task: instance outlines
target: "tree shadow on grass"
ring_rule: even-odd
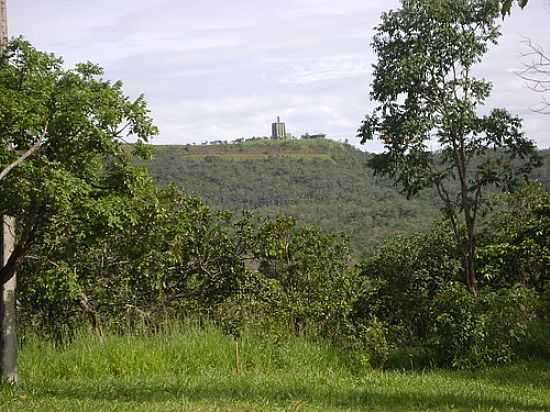
[[[372,387],[356,385],[349,388],[331,387],[330,384],[315,388],[306,385],[286,384],[268,382],[252,384],[245,381],[227,381],[191,384],[185,382],[177,383],[171,382],[166,384],[145,382],[141,383],[112,383],[108,385],[80,385],[72,387],[68,384],[49,388],[45,387],[39,397],[67,400],[116,401],[121,402],[128,401],[154,403],[172,402],[177,401],[211,403],[237,403],[242,402],[262,405],[267,402],[273,406],[286,407],[291,401],[325,410],[333,409],[356,410],[374,410],[378,408],[388,411],[432,410],[436,411],[447,410],[503,410],[526,411],[550,411],[550,403],[537,399],[522,401],[515,399],[504,399],[486,395],[480,383],[478,395],[452,393],[451,390],[436,394],[421,390],[412,390],[405,388],[392,388],[377,386]]]
[[[436,373],[455,382],[461,381],[468,383],[475,381],[482,385],[490,384],[500,386],[504,389],[517,388],[517,389],[534,388],[542,390],[550,390],[550,362],[544,360],[538,359],[536,360],[518,362],[513,364],[482,369],[467,370],[431,369],[401,369],[395,368],[390,370],[394,372],[398,372],[411,373],[413,377],[416,374],[425,372]]]
[[[542,360],[536,360],[538,361],[522,362],[504,367],[499,367],[491,368],[477,372],[463,373],[464,379],[473,378],[481,382],[485,382],[510,387],[527,387],[550,390],[550,362]]]

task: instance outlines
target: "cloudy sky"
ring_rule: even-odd
[[[123,80],[128,94],[134,97],[144,92],[161,134],[154,142],[161,144],[177,144],[269,134],[271,123],[278,114],[287,124],[287,130],[297,136],[307,132],[324,132],[335,138],[355,140],[353,136],[364,114],[370,110],[369,95],[371,68],[375,58],[370,46],[373,29],[383,11],[398,5],[397,0],[135,0],[7,0],[10,35],[22,35],[40,49],[63,56],[68,65],[89,60],[104,66],[107,78]],[[517,11],[503,23],[501,43],[491,51],[479,69],[480,74],[494,81],[494,92],[489,104],[505,107],[525,118],[525,131],[542,147],[550,147],[550,117],[532,113],[541,100],[514,73],[526,60],[521,58],[522,39],[531,37],[550,52],[550,0],[531,0],[524,11]],[[378,145],[374,144],[367,149],[376,150]]]

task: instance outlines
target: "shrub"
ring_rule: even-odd
[[[370,322],[365,331],[364,337],[366,349],[369,356],[370,364],[374,367],[383,367],[385,364],[391,352],[392,348],[387,338],[387,329],[384,324],[384,323],[376,319],[375,319]]]
[[[361,266],[361,275],[368,283],[369,287],[360,298],[354,308],[354,319],[359,323],[374,316],[390,325],[393,337],[410,345],[412,340],[421,340],[426,337],[432,324],[431,303],[433,299],[450,281],[460,278],[461,265],[456,257],[451,234],[441,230],[435,230],[427,233],[397,237],[388,241],[375,254],[364,261]]]
[[[436,366],[435,363],[436,355],[433,350],[433,349],[427,346],[404,346],[406,347],[395,348],[390,354],[386,362],[385,367],[389,369],[411,370],[426,369],[430,369]]]
[[[529,325],[535,320],[536,294],[533,290],[517,287],[496,291],[483,291],[478,298],[468,292],[464,285],[452,282],[447,288],[435,297],[432,307],[435,319],[430,342],[440,364],[462,369],[509,362],[514,358],[527,338]]]
[[[257,275],[263,285],[270,284],[268,288],[259,289],[267,293],[261,294],[250,291],[257,299],[267,305],[266,310],[273,316],[284,316],[298,334],[305,330],[316,330],[324,337],[337,339],[348,330],[349,316],[353,305],[361,289],[360,282],[354,269],[350,267],[350,257],[347,239],[339,235],[328,234],[312,227],[300,227],[294,219],[286,217],[279,217],[273,220],[267,220],[262,223],[254,236],[253,244],[254,256],[258,265]]]
[[[523,186],[519,192],[506,194],[500,197],[497,205],[499,209],[485,224],[484,231],[480,237],[481,246],[478,250],[477,261],[481,277],[481,283],[492,288],[508,288],[517,283],[542,291],[545,282],[550,281],[550,193],[545,191],[541,184],[531,183]]]

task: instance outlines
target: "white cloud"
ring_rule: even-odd
[[[207,138],[223,138],[268,134],[270,123],[277,114],[284,116],[290,131],[295,134],[318,131],[337,137],[352,138],[364,115],[370,109],[369,92],[371,65],[375,59],[370,46],[372,31],[383,11],[397,6],[399,1],[331,0],[205,0],[199,1],[157,0],[153,2],[142,0],[96,0],[92,1],[56,0],[19,0],[9,2],[10,31],[14,34],[23,34],[40,48],[66,57],[68,63],[90,60],[105,66],[107,77],[123,79],[128,93],[134,95],[145,92],[161,131],[158,143],[201,141]],[[548,50],[550,9],[545,2],[532,1],[524,11],[517,10],[503,22],[501,44],[488,54],[477,73],[495,82],[489,105],[506,107],[525,118],[525,129],[541,146],[550,147],[547,131],[550,118],[536,115],[529,109],[537,106],[540,97],[527,89],[513,71],[521,66],[521,40],[525,37],[534,39]],[[375,142],[367,148],[380,148]]]
[[[370,65],[365,55],[356,54],[344,55],[328,56],[317,59],[310,59],[307,61],[298,62],[289,69],[280,80],[282,84],[302,84],[357,77],[365,77],[370,70]]]

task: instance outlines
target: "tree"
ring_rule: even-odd
[[[133,149],[144,155],[144,143],[156,132],[143,97],[131,100],[123,94],[121,82],[110,82],[102,79],[102,69],[90,63],[80,64],[70,70],[64,69],[60,58],[38,51],[21,38],[8,43],[0,58],[0,171],[18,163],[2,179],[2,196],[0,200],[0,214],[14,216],[18,223],[14,249],[6,263],[0,269],[0,284],[4,284],[11,279],[32,246],[47,237],[56,237],[56,223],[61,216],[65,219],[84,215],[87,209],[101,207],[101,200],[126,189],[135,176],[131,163],[132,151],[123,141],[130,135],[138,141]],[[21,154],[33,149],[32,155],[20,163]]]
[[[377,104],[372,114],[363,121],[358,133],[363,142],[378,137],[384,142],[385,152],[374,156],[369,163],[376,172],[390,176],[411,196],[428,187],[434,187],[443,203],[443,212],[451,224],[456,242],[461,252],[466,283],[473,294],[478,292],[475,264],[477,221],[485,203],[485,190],[494,185],[510,190],[540,162],[534,143],[525,137],[521,129],[521,120],[504,109],[496,109],[481,115],[481,107],[490,94],[491,82],[473,77],[472,68],[479,63],[491,44],[495,44],[500,35],[497,24],[501,11],[499,0],[478,1],[472,0],[402,0],[402,8],[385,13],[374,37],[373,46],[378,58],[374,70],[371,97]]]

